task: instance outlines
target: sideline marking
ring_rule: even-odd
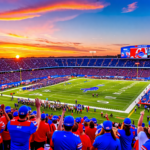
[[[100,107],[88,106],[93,109],[103,110],[115,112],[126,113],[127,113],[127,112],[119,110],[112,109],[102,108]],[[31,98],[28,97],[28,98],[27,97],[15,96],[13,96],[14,98],[22,98],[26,99],[30,98],[29,99],[33,101],[35,101],[35,99]],[[7,97],[13,97],[11,96],[3,94],[3,96]],[[75,104],[67,103],[67,104],[72,106],[72,105],[76,105]],[[61,104],[66,104],[66,103],[61,102]],[[53,103],[55,102],[53,101],[48,101]],[[41,100],[43,102],[47,100]],[[86,107],[89,105],[84,105]]]
[[[103,110],[115,112],[125,113],[129,113],[135,106],[136,105],[135,101],[138,102],[138,98],[142,96],[141,95],[143,95],[143,93],[150,85],[150,83],[140,94],[140,95],[138,95],[136,99],[130,104],[128,108],[124,111],[113,109],[104,108],[91,106],[89,107],[93,109]],[[18,87],[20,88],[14,88],[3,92],[1,93],[7,92],[13,90],[20,89],[23,87]],[[53,86],[64,83],[65,82],[60,82],[60,83],[52,85],[45,87],[41,87],[44,88],[45,88]],[[16,98],[22,98],[29,99],[25,97],[16,96],[13,97]],[[84,79],[82,78],[79,78],[75,79],[71,79],[70,81],[81,79]],[[106,79],[90,79],[93,80],[105,80],[108,81]],[[8,97],[12,97],[9,95],[4,95],[4,96]],[[75,104],[66,103],[69,105],[73,105]],[[121,81],[121,80],[111,80],[114,81]],[[35,100],[36,99],[29,98],[31,100]],[[146,82],[144,81],[137,81],[138,82]],[[63,104],[67,104],[62,102],[61,102]],[[123,80],[122,81],[126,81],[127,80]],[[132,82],[136,82],[136,81],[132,81]],[[25,87],[31,86],[29,85]],[[84,106],[87,107],[87,105]],[[41,100],[44,101],[46,100]],[[49,101],[52,102],[54,101]]]
[[[129,119],[131,115],[132,115],[134,111],[134,108],[133,110],[128,116]]]

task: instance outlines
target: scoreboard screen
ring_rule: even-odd
[[[149,52],[147,52],[149,57],[150,55],[150,48],[149,46],[147,51]]]
[[[150,46],[148,45],[139,45],[135,46],[131,46],[123,47],[121,49],[121,58],[148,58],[149,55],[150,57]]]
[[[131,48],[130,51],[130,58],[147,58],[147,47],[143,48]]]
[[[122,48],[121,51],[121,58],[130,58],[130,48]]]

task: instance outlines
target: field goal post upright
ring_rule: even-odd
[[[136,62],[135,65],[137,65],[137,80],[138,78],[138,67],[140,63],[138,62]]]
[[[21,72],[22,68],[20,68],[20,80],[22,83],[22,76]]]
[[[96,55],[96,51],[90,51],[88,52],[92,54],[92,59],[95,53]]]

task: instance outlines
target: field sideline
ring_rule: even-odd
[[[125,113],[129,113],[133,108],[135,105],[134,101],[139,95],[149,84],[149,82],[129,81],[104,80],[92,79],[86,79],[81,78],[77,79],[73,79],[69,81],[64,85],[64,83],[60,83],[55,85],[49,86],[33,91],[22,91],[21,89],[22,87],[5,91],[3,92],[5,96],[10,97],[10,92],[15,92],[16,94],[15,93],[16,98],[28,98],[33,99],[37,97],[38,97],[43,100],[47,98],[52,101],[60,100],[63,103],[67,103],[71,105],[73,105],[75,101],[76,98],[79,104],[82,104],[87,106],[91,106],[91,108],[94,108],[102,110],[113,111]],[[85,91],[80,89],[82,89],[93,88],[91,87],[96,87],[99,89],[92,91],[90,90],[86,92],[82,92]],[[131,103],[133,105],[130,110],[127,111],[128,108]],[[94,92],[95,96],[93,98],[92,95]],[[96,92],[98,95],[98,97],[96,97]]]
[[[130,112],[126,112],[127,109],[144,89],[149,85],[149,82],[131,81],[110,80],[106,80],[90,79],[78,78],[80,79],[72,79],[68,81],[69,84],[64,85],[64,83],[61,83],[54,85],[46,87],[33,91],[22,91],[21,89],[22,87],[7,90],[3,92],[4,97],[1,97],[1,103],[5,103],[7,105],[13,105],[14,102],[10,101],[10,93],[15,91],[16,95],[15,102],[17,101],[17,97],[22,97],[34,99],[34,98],[38,97],[43,100],[46,100],[46,98],[53,101],[55,100],[59,100],[62,102],[67,103],[74,104],[76,98],[78,101],[78,103],[91,106],[90,108],[96,107],[98,112],[94,113],[92,108],[90,112],[85,115],[96,114],[93,116],[97,116],[98,113],[99,115],[102,109],[104,113],[107,112],[108,114],[113,113],[114,117],[115,117],[114,120],[122,120],[119,118],[123,118],[128,116]],[[83,92],[82,88],[90,88],[92,87],[98,87],[99,89],[95,91],[91,91]],[[93,92],[94,94],[98,93],[99,97],[92,97]],[[136,123],[137,121],[137,117],[134,117],[133,118]],[[131,119],[135,114],[131,114]],[[102,118],[98,120],[102,120],[105,118]],[[84,110],[82,115],[85,113]],[[48,111],[51,112],[51,110]],[[54,112],[57,113],[59,112]]]

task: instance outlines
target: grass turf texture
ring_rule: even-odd
[[[23,91],[19,89],[13,89],[10,91],[4,91],[5,96],[6,95],[10,95],[10,93],[15,92],[15,96],[17,96],[29,98],[35,98],[37,97],[45,101],[47,97],[50,100],[59,100],[62,102],[75,104],[75,99],[77,99],[78,103],[86,105],[112,109],[125,110],[137,97],[144,89],[149,83],[149,82],[130,81],[126,81],[108,80],[87,79],[88,82],[84,82],[87,80],[85,79],[76,79],[74,80],[67,81],[72,84],[66,84],[62,83],[55,85],[43,88],[33,91]],[[97,118],[99,123],[102,123],[105,119],[100,116],[100,114],[101,110],[97,110],[95,113],[93,109],[91,109],[88,113],[84,110],[82,114],[75,114],[74,112],[74,117],[81,116],[81,117],[86,116],[90,118],[94,117]],[[108,113],[108,115],[113,114],[113,118],[110,119],[113,121],[120,122],[124,121],[122,119],[128,116],[129,114],[107,111],[102,111],[105,113],[103,114]],[[4,97],[0,97],[0,104],[4,103],[6,106],[10,106],[14,107],[14,103],[18,101],[15,97],[14,101],[9,100],[11,99],[11,98],[3,96]],[[139,109],[138,108],[136,113],[134,113],[129,117],[137,123],[140,112],[144,109],[143,107]],[[58,111],[54,112],[53,110],[45,109],[41,108],[42,112],[44,110],[46,113],[60,115],[62,111]],[[91,87],[98,87],[100,88],[96,91],[88,91],[84,93],[81,89],[82,88],[89,88]],[[127,89],[120,94],[114,94],[112,93],[118,92],[124,87],[131,86],[129,85],[133,85],[132,87]],[[146,110],[146,112],[144,120],[147,125],[147,123],[146,118],[149,114]],[[94,94],[98,93],[99,97],[92,97],[93,92]],[[115,99],[109,99],[105,97],[107,96],[116,97]],[[72,113],[66,112],[66,115],[70,115]],[[105,86],[96,86],[102,84]],[[49,90],[52,92],[47,92],[45,91]],[[39,94],[43,94],[40,97]],[[105,102],[110,102],[108,103],[103,103]],[[101,102],[96,102],[99,101]]]

